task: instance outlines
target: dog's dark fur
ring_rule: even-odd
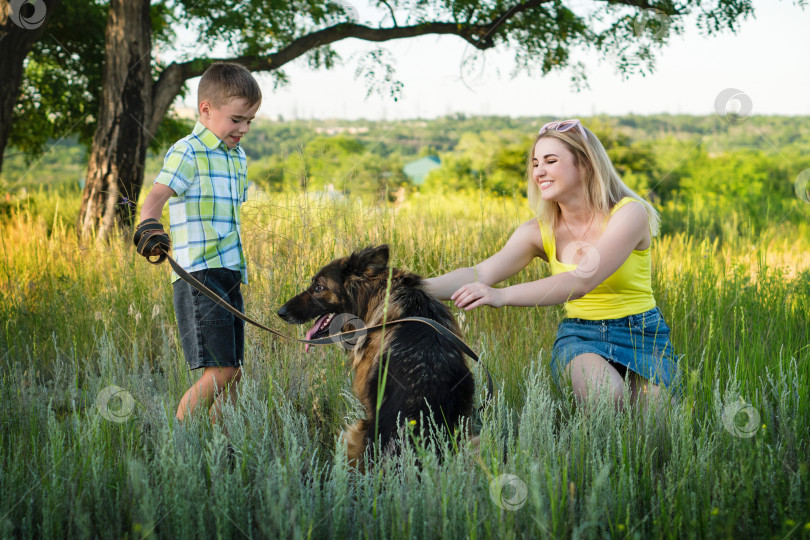
[[[375,428],[383,448],[397,447],[397,431],[407,422],[427,423],[429,418],[452,434],[462,425],[462,418],[470,416],[474,394],[474,380],[462,354],[455,346],[429,326],[414,321],[386,327],[385,332],[371,331],[360,339],[351,351],[353,375],[353,391],[365,408],[366,417],[343,431],[350,463],[362,470],[365,449],[375,438]],[[382,323],[384,315],[388,322],[411,315],[434,319],[460,337],[460,331],[454,318],[446,306],[426,291],[421,276],[396,268],[388,268],[389,248],[385,245],[358,251],[347,257],[336,259],[322,268],[313,279],[310,287],[287,302],[277,313],[288,323],[301,324],[329,313],[349,313],[361,318],[367,327]],[[386,361],[388,370],[380,410],[376,410],[378,391]],[[385,303],[389,269],[392,274],[386,314]],[[328,327],[311,337],[328,335]]]

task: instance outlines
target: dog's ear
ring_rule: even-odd
[[[376,247],[370,247],[355,252],[350,256],[347,267],[350,273],[354,275],[364,275],[373,276],[386,269],[389,261],[389,245],[381,245]]]
[[[384,244],[373,248],[369,248],[369,264],[380,268],[384,268],[388,266],[389,258],[390,254],[388,245]]]

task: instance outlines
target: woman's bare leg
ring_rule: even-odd
[[[598,386],[607,384],[618,410],[624,408],[624,380],[617,370],[604,358],[597,354],[591,353],[584,353],[573,358],[565,368],[564,374],[571,382],[575,395],[581,403],[586,402],[589,395],[597,390]]]

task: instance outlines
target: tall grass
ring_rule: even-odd
[[[179,398],[196,377],[184,365],[174,320],[168,267],[147,265],[123,238],[103,245],[79,240],[57,210],[46,219],[21,207],[0,229],[2,316],[0,413],[0,536],[5,537],[408,537],[728,537],[810,535],[810,348],[807,341],[810,310],[810,235],[806,224],[775,227],[759,237],[729,236],[713,241],[686,232],[654,241],[654,292],[668,322],[685,377],[685,397],[657,415],[614,411],[603,395],[588,415],[550,381],[548,362],[561,308],[485,308],[457,314],[469,342],[492,372],[499,390],[493,403],[471,419],[481,436],[480,455],[464,447],[439,462],[432,449],[417,445],[397,458],[382,458],[365,475],[350,471],[337,441],[342,426],[360,414],[341,347],[320,347],[306,356],[302,348],[251,328],[247,333],[245,376],[236,408],[226,407],[222,426],[212,426],[202,414],[182,426],[173,420]],[[484,259],[502,246],[512,229],[529,216],[523,200],[460,196],[414,198],[397,210],[352,202],[330,203],[285,195],[248,203],[243,209],[251,282],[244,292],[247,313],[288,334],[301,335],[302,329],[283,325],[273,313],[327,261],[369,244],[389,243],[395,264],[429,276]],[[537,279],[548,272],[539,260],[509,282]],[[478,396],[484,395],[482,373],[475,365]],[[103,405],[112,385],[123,390]]]

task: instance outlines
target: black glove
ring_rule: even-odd
[[[171,247],[171,242],[169,237],[165,232],[162,224],[155,219],[150,218],[145,220],[137,225],[133,240],[139,254],[143,256],[151,263],[158,264],[164,261],[168,252]],[[149,258],[154,256],[159,257],[155,262]]]

